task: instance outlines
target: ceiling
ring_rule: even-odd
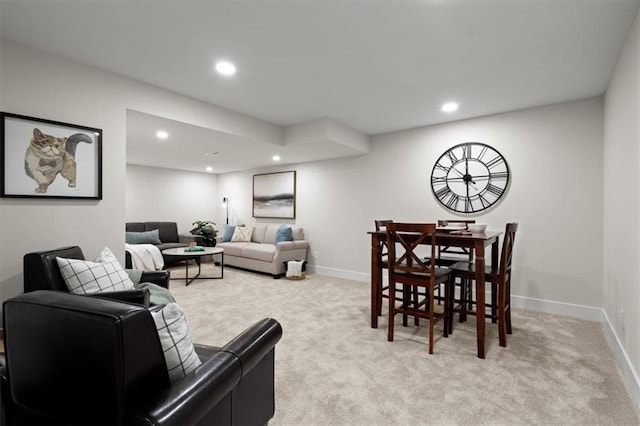
[[[603,94],[638,8],[639,0],[459,0],[437,1],[370,0],[348,1],[220,1],[166,0],[144,1],[0,0],[0,33],[2,37],[198,99],[283,127],[325,118],[347,126],[367,136],[473,117],[601,95]],[[293,163],[361,153],[337,143],[328,148],[293,149],[151,115],[144,111],[130,111],[127,116],[127,149],[128,163],[202,171],[205,165],[213,165],[215,174],[270,165],[272,154],[281,152],[284,162]],[[212,65],[222,58],[236,63],[237,73],[230,78],[217,75]],[[440,110],[441,104],[452,99],[460,104],[459,110],[448,115]],[[159,146],[153,136],[158,127],[167,130],[171,137]],[[155,144],[156,158],[146,158],[149,144]],[[218,156],[204,158],[204,152],[220,151]]]

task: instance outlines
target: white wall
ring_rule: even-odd
[[[595,307],[602,305],[602,127],[603,105],[601,97],[417,129],[373,137],[370,155],[276,168],[270,170],[297,169],[297,224],[303,227],[317,258],[309,260],[319,272],[367,280],[370,268],[368,231],[372,230],[374,219],[430,221],[453,216],[436,203],[430,189],[430,175],[434,162],[447,148],[465,141],[479,141],[493,146],[505,156],[511,168],[512,183],[505,200],[492,211],[475,217],[478,221],[488,223],[490,229],[503,230],[506,221],[515,220],[521,224],[516,240],[513,294],[520,296]],[[219,192],[233,194],[234,199],[241,198],[243,202],[236,214],[246,222],[251,222],[250,197],[252,172],[219,176]]]
[[[22,256],[29,251],[79,244],[87,255],[95,257],[104,246],[109,246],[116,253],[123,252],[124,236],[122,230],[124,221],[125,151],[125,112],[118,97],[120,93],[108,89],[117,85],[121,79],[85,66],[77,65],[53,56],[39,55],[10,43],[0,42],[1,93],[0,109],[4,111],[103,129],[103,201],[16,199],[0,199],[0,301],[22,292]]]
[[[125,217],[127,222],[142,221],[173,221],[177,222],[179,234],[186,234],[192,227],[193,222],[200,220],[211,220],[217,223],[217,229],[221,229],[221,225],[224,221],[224,212],[222,208],[222,197],[218,197],[217,186],[217,175],[202,173],[181,171],[127,164],[126,169],[126,212]]]
[[[434,161],[447,148],[462,141],[473,140],[488,143],[503,153],[512,167],[513,182],[505,201],[489,213],[477,218],[500,230],[508,219],[522,223],[516,246],[517,283],[513,286],[516,295],[601,307],[602,235],[595,230],[602,229],[602,100],[598,98],[468,120],[374,137],[370,155],[278,168],[298,170],[297,223],[304,227],[318,259],[311,259],[319,271],[366,280],[369,272],[368,231],[376,217],[413,220],[433,220],[451,215],[435,203],[429,188],[429,175]],[[172,117],[215,129],[223,120],[235,133],[256,134],[263,127],[270,138],[277,134],[268,125],[249,118],[244,131],[241,118],[233,113],[79,64],[3,41],[2,45],[2,110],[98,127],[104,130],[104,200],[97,202],[1,199],[0,297],[6,298],[21,290],[22,253],[67,244],[80,244],[91,257],[105,245],[117,247],[124,244],[122,231],[125,220],[151,219],[140,205],[126,210],[125,131],[127,108]],[[252,172],[221,176],[217,193],[212,189],[213,208],[220,197],[229,196],[232,223],[250,223]],[[221,223],[221,206],[213,215]],[[129,202],[143,196],[130,193]],[[188,223],[192,218],[179,219]]]
[[[525,297],[523,304],[538,298],[557,302],[560,312],[573,304],[604,308],[636,370],[640,364],[640,339],[638,331],[640,229],[638,225],[640,193],[639,156],[639,32],[637,19],[607,92],[605,103],[599,98],[513,112],[373,137],[370,155],[218,176],[218,190],[212,189],[213,206],[207,206],[220,224],[223,210],[215,204],[224,196],[229,197],[232,223],[251,223],[251,189],[253,172],[297,169],[297,218],[292,222],[304,227],[316,259],[310,259],[319,272],[367,280],[369,272],[369,240],[366,232],[372,229],[374,219],[433,220],[452,216],[436,204],[428,186],[433,161],[451,145],[470,140],[491,144],[507,157],[514,180],[503,204],[476,219],[488,222],[491,229],[503,229],[505,221],[516,220],[522,225],[516,239],[513,295]],[[143,196],[127,193],[128,179],[148,185],[151,176],[159,173],[132,169],[127,179],[125,142],[127,109],[168,117],[191,124],[278,143],[284,133],[280,127],[0,39],[0,110],[95,127],[103,129],[103,201],[0,199],[0,301],[22,292],[22,255],[29,251],[78,243],[92,257],[107,244],[117,253],[124,253],[124,222],[152,214],[139,204],[126,209],[126,202],[137,203]],[[193,219],[180,215],[180,224]],[[143,219],[164,219],[158,214]],[[624,309],[624,328],[620,308]]]
[[[22,256],[29,251],[55,248],[66,245],[80,245],[88,258],[96,257],[104,246],[109,246],[123,262],[126,190],[126,113],[128,109],[171,118],[195,125],[231,133],[258,141],[273,143],[281,142],[284,132],[282,127],[163,90],[11,42],[0,38],[0,110],[8,112],[99,128],[103,129],[103,199],[99,201],[23,199],[0,198],[0,302],[22,292]],[[213,188],[212,197],[218,198]],[[185,217],[181,221],[192,220]]]
[[[636,372],[640,370],[640,316],[638,307],[640,306],[640,172],[640,104],[640,24],[637,16],[609,85],[605,99],[604,134],[604,211],[603,242],[604,246],[603,305],[605,311]]]

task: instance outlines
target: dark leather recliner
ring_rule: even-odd
[[[221,348],[194,345],[203,362],[198,368],[174,384],[170,384],[156,327],[149,311],[142,306],[105,299],[75,295],[58,291],[36,291],[5,300],[3,307],[6,359],[6,366],[0,370],[0,391],[6,424],[92,424],[189,425],[193,424],[228,425],[264,425],[272,418],[275,409],[274,394],[274,351],[282,333],[281,325],[270,317],[256,323]]]
[[[55,257],[77,259],[85,259],[81,248],[77,246],[70,246],[54,249],[29,253],[23,256],[24,293],[39,290],[51,290],[69,292],[60,271]],[[96,296],[119,300],[132,303],[138,303],[149,307],[149,290],[137,290],[102,293]],[[150,282],[169,289],[170,274],[168,270],[160,271],[144,271],[140,282]]]

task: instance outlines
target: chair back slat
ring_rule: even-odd
[[[392,222],[392,220],[375,220],[375,230],[378,231],[385,231],[386,229],[387,224]]]
[[[517,231],[518,227],[518,223],[508,223],[506,226],[501,255],[499,271],[502,279],[508,279],[511,272],[513,255],[513,251],[515,240],[515,235]]]
[[[386,231],[387,224],[392,222],[392,220],[375,220],[375,230],[379,232],[382,231]],[[381,239],[380,242],[380,257],[387,256],[388,254],[387,244],[386,239]]]
[[[400,272],[405,274],[428,275],[434,275],[435,265],[431,262],[424,262],[424,257],[419,255],[417,248],[421,245],[430,245],[432,259],[435,254],[436,246],[436,227],[435,223],[428,224],[416,223],[400,223],[394,222],[387,225],[387,242],[389,253],[389,267],[390,273]]]
[[[471,262],[473,259],[473,250],[469,248],[461,247],[437,246],[437,259],[441,259],[442,255],[443,255],[455,258],[460,258],[460,260],[467,260]],[[459,225],[464,224],[466,229],[467,224],[472,224],[476,223],[476,219],[440,219],[437,221],[439,227],[450,226],[448,225],[455,224]]]

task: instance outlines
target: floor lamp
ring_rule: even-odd
[[[228,226],[229,222],[229,205],[228,207],[229,201],[227,197],[223,197],[223,206],[226,210],[226,223]]]

